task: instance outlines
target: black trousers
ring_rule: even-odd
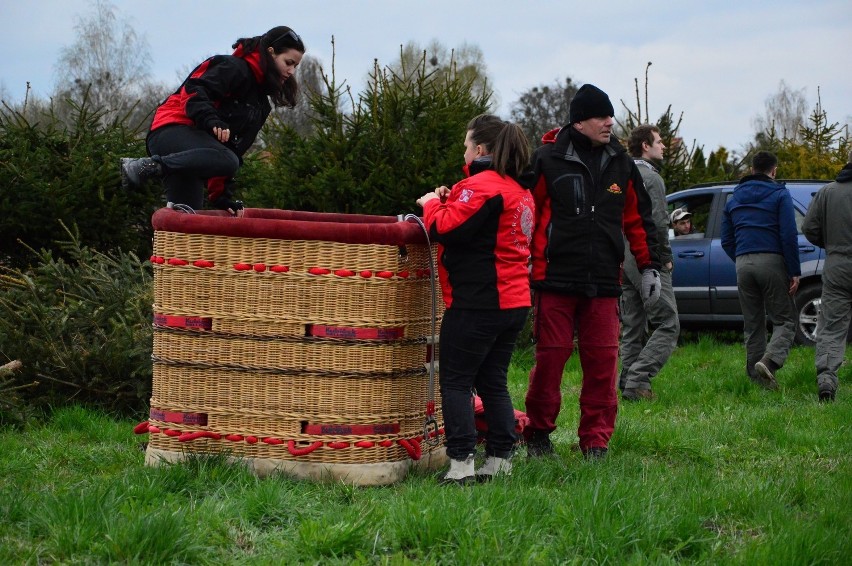
[[[163,165],[164,173],[163,179],[167,201],[177,204],[185,204],[197,210],[202,207],[206,191],[206,180],[212,177],[233,177],[239,169],[240,163],[239,157],[209,133],[197,129],[191,126],[175,124],[158,128],[149,134],[147,140],[148,154]]]
[[[482,398],[488,430],[486,436],[486,454],[503,458],[511,456],[516,440],[514,411],[507,385],[507,372],[517,337],[524,325],[529,308],[498,310],[450,309],[444,312],[440,335],[440,387],[445,428],[447,453],[450,458],[460,460],[475,452],[477,437],[474,422],[472,396],[475,392]]]

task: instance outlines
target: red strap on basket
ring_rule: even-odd
[[[211,330],[212,326],[212,318],[208,317],[186,316],[180,316],[166,315],[155,313],[153,318],[155,325],[159,326]]]
[[[301,449],[297,449],[295,441],[291,440],[287,442],[289,453],[294,456],[301,456],[309,454],[323,445],[323,442],[317,441],[306,447]]]
[[[395,434],[399,432],[400,428],[399,423],[376,424],[356,424],[352,425],[346,424],[324,424],[304,423],[302,426],[302,433],[313,435],[378,435]]]
[[[186,442],[195,440],[201,438],[208,438],[213,440],[217,440],[221,439],[221,435],[217,433],[210,431],[198,431],[194,432],[181,433],[178,437],[178,442]]]
[[[410,439],[399,439],[398,442],[402,447],[406,449],[410,458],[416,461],[420,459],[422,455],[422,451],[420,443],[417,439],[414,438]]]
[[[321,325],[307,325],[306,334],[309,336],[373,340],[396,340],[404,337],[404,328],[399,327],[389,328],[370,328],[348,327]]]
[[[149,415],[152,420],[154,420],[171,423],[185,424],[189,424],[201,426],[206,426],[208,422],[208,415],[205,413],[192,413],[165,411],[154,408],[150,408]]]

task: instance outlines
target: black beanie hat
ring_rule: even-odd
[[[569,125],[578,122],[591,118],[607,116],[608,117],[614,116],[614,109],[607,94],[592,84],[584,84],[576,93],[570,104],[569,111]]]

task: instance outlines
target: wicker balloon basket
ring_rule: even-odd
[[[401,480],[412,466],[438,467],[446,463],[440,405],[437,395],[436,331],[443,308],[433,302],[432,251],[419,224],[384,216],[340,215],[249,208],[242,219],[215,212],[187,214],[163,208],[154,214],[154,301],[153,388],[149,420],[139,424],[135,432],[149,434],[146,464],[178,461],[194,454],[222,454],[245,463],[260,474],[278,471],[302,478],[341,480],[358,485],[383,485]]]

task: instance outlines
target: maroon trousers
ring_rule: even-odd
[[[582,387],[579,399],[580,413],[578,432],[580,447],[584,450],[593,447],[607,447],[615,426],[618,402],[615,388],[616,382],[619,338],[618,301],[616,297],[587,297],[567,295],[544,291],[536,291],[534,305],[534,332],[536,340],[536,361],[531,373],[526,400],[526,411],[531,423],[524,433],[528,436],[535,431],[550,433],[555,429],[562,402],[560,387],[565,365],[573,351],[575,328],[577,332],[582,376]]]

